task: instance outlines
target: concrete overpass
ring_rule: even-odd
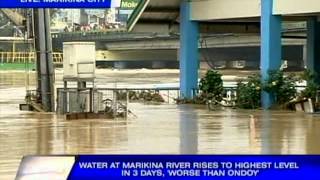
[[[263,12],[262,5],[263,7],[263,1],[257,0],[240,0],[235,2],[232,0],[209,0],[203,1],[195,0],[191,0],[190,3],[191,8],[190,11],[190,20],[197,21],[208,21],[212,22],[219,21],[232,21],[259,22],[260,17]],[[283,16],[283,20],[297,21],[298,20],[308,20],[312,16],[318,16],[320,5],[317,0],[275,0],[273,3],[269,4],[272,9],[271,15],[279,15]],[[232,11],[229,10],[232,9]]]
[[[279,69],[282,58],[282,37],[296,39],[300,40],[306,38],[305,48],[306,64],[308,68],[316,72],[320,72],[320,63],[315,60],[320,58],[320,25],[319,21],[320,9],[320,3],[316,0],[240,0],[236,1],[232,0],[144,0],[139,7],[140,11],[135,12],[135,16],[130,22],[129,31],[136,33],[154,33],[157,37],[154,38],[142,37],[142,42],[134,38],[135,44],[148,49],[156,44],[160,48],[161,41],[167,41],[163,46],[175,48],[179,48],[179,55],[181,74],[181,92],[184,97],[189,98],[193,96],[192,92],[197,86],[198,77],[199,43],[203,39],[203,35],[217,36],[232,34],[236,40],[232,40],[227,36],[222,36],[219,42],[226,46],[243,46],[258,45],[260,36],[261,57],[260,55],[262,79],[267,79],[269,70]],[[281,26],[285,22],[302,22],[307,22],[306,32],[296,34],[290,31],[289,34],[283,34]],[[104,47],[109,48],[131,48],[128,38],[123,44],[129,44],[125,47],[117,42],[113,42],[105,41]],[[265,108],[270,107],[274,100],[272,95],[265,93],[263,95],[263,104]],[[249,37],[241,39],[237,37],[243,34],[256,36],[252,42]],[[210,43],[208,39],[206,42],[214,47],[220,46],[216,38]],[[176,38],[180,39],[180,47],[176,42],[172,42]],[[247,39],[247,43],[242,41]]]
[[[128,29],[131,33],[125,32],[88,32],[66,33],[53,34],[53,39],[54,47],[61,50],[63,41],[95,41],[97,45],[98,50],[109,51],[100,56],[99,60],[109,61],[124,61],[120,67],[125,67],[126,62],[129,64],[140,60],[142,64],[146,61],[178,61],[179,55],[177,55],[179,51],[180,45],[179,41],[180,37],[180,0],[152,0],[150,1],[143,1],[138,6],[136,10],[128,21]],[[213,50],[215,48],[226,48],[245,47],[256,47],[254,53],[259,53],[260,39],[260,23],[258,15],[252,18],[240,19],[210,21],[204,20],[198,22],[200,34],[198,48]],[[306,41],[306,27],[305,18],[300,18],[300,23],[292,22],[293,18],[288,18],[282,27],[283,45],[288,46],[300,46],[299,51],[305,49]],[[303,62],[305,59],[302,52],[298,59]],[[146,50],[152,51],[155,56],[149,56]],[[284,59],[287,59],[289,52],[285,52]],[[167,57],[160,55],[166,50]],[[215,59],[214,54],[210,59]],[[259,57],[255,60],[259,63]],[[235,59],[235,57],[231,57],[228,59]],[[227,52],[226,56],[231,56]]]
[[[307,33],[307,67],[313,71],[320,72],[320,66],[319,61],[315,61],[320,58],[320,40],[318,16],[320,15],[320,3],[316,0],[240,0],[236,1],[230,0],[209,0],[203,1],[195,0],[189,1],[185,0],[180,2],[180,32],[181,36],[180,41],[181,46],[180,51],[181,82],[180,86],[182,94],[187,98],[192,96],[192,89],[197,88],[198,78],[198,67],[197,63],[198,51],[198,40],[201,29],[200,27],[203,22],[211,23],[222,22],[260,22],[261,48],[261,68],[262,80],[268,79],[268,71],[279,69],[281,64],[282,56],[282,22],[287,21],[299,21],[303,20],[308,22]],[[264,91],[262,97],[263,107],[268,108],[274,103],[274,96]]]
[[[125,32],[121,33],[81,33],[67,34],[63,33],[54,35],[53,41],[56,47],[60,47],[60,52],[63,41],[96,41],[98,53],[97,60],[97,64],[102,67],[131,68],[178,68],[180,43],[179,42],[179,34],[169,35],[145,32],[145,33],[132,32],[130,33]],[[199,40],[198,47],[201,51],[200,58],[200,62],[205,66],[207,59],[210,59],[210,64],[214,64],[214,67],[218,67],[233,68],[232,63],[238,60],[256,61],[247,63],[250,69],[259,69],[259,57],[256,55],[259,54],[260,38],[257,34],[239,34],[227,33],[225,34],[202,34]],[[292,56],[292,51],[284,51],[283,59],[289,61],[289,69],[300,69],[304,67],[304,52],[306,41],[301,35],[302,38],[285,38],[283,41],[284,49],[290,49],[295,48],[294,52],[300,52],[296,57]],[[248,53],[255,54],[255,58],[247,59]],[[286,32],[284,36],[293,36]],[[236,53],[235,48],[242,49]],[[222,67],[221,64],[229,64]],[[220,54],[224,51],[224,55]]]

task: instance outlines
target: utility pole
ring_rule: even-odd
[[[47,112],[54,112],[54,71],[53,67],[52,48],[52,43],[50,29],[50,14],[49,9],[44,9],[40,8],[38,9],[33,9],[33,21],[34,39],[36,55],[37,75],[38,82],[37,85],[38,101],[42,106],[43,110]]]

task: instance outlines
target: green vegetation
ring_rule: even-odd
[[[295,74],[286,74],[281,70],[276,71],[269,71],[269,77],[266,81],[261,81],[261,76],[257,74],[250,76],[243,81],[238,82],[237,86],[236,95],[236,107],[247,109],[254,109],[261,108],[261,93],[264,91],[274,95],[275,105],[273,108],[292,108],[292,105],[297,101],[303,100],[311,98],[313,100],[315,100],[317,95],[317,91],[320,87],[315,80],[317,76],[313,73],[307,70],[300,77]],[[222,104],[220,103],[227,100],[222,98],[225,92],[223,86],[222,76],[218,71],[209,70],[206,74],[201,80],[199,86],[200,94],[191,100],[181,100],[177,102],[180,103],[205,104],[210,101],[214,104]],[[297,92],[296,85],[297,81],[306,81],[307,85],[305,89],[299,93]]]
[[[0,63],[0,71],[3,70],[24,70],[28,69],[26,70],[31,70],[35,69],[35,64],[33,63],[28,64],[22,63]]]
[[[258,75],[248,76],[248,83],[239,82],[237,89],[237,104],[238,108],[251,109],[261,108],[261,91],[265,91],[274,95],[276,104],[278,107],[285,108],[287,107],[289,103],[295,99],[297,95],[297,92],[295,87],[295,83],[299,79],[293,74],[285,75],[283,71],[279,70],[280,71],[269,71],[269,79],[261,83],[261,77]],[[311,84],[312,88],[314,86]]]
[[[176,99],[177,104],[207,104],[209,100],[210,101],[215,104],[218,104],[222,99],[224,90],[223,87],[222,75],[219,72],[211,70],[208,70],[205,76],[200,81],[199,87],[200,93],[192,99]]]
[[[213,101],[218,102],[222,101],[223,95],[222,97],[224,89],[223,88],[223,83],[222,76],[219,72],[211,70],[209,70],[206,74],[204,78],[201,79],[199,87],[201,91],[201,92],[200,96],[208,100],[215,100]]]
[[[270,71],[269,74],[269,79],[264,82],[263,86],[263,90],[274,95],[275,95],[275,100],[277,104],[278,105],[284,107],[291,101],[296,98],[297,92],[295,86],[295,81],[296,83],[298,79],[292,74],[285,76],[283,71],[279,70],[280,71]]]
[[[248,77],[248,81],[249,82],[245,83],[241,81],[238,83],[237,90],[237,99],[236,101],[237,107],[245,109],[255,109],[261,107],[261,90],[262,88],[261,79],[259,75],[253,75]]]
[[[298,96],[298,100],[308,99],[311,98],[313,100],[315,100],[317,95],[317,91],[319,88],[319,86],[315,81],[316,74],[312,72],[309,70],[305,70],[303,74],[301,76],[301,81],[304,80],[307,82],[307,86],[306,87]]]

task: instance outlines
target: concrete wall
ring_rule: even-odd
[[[110,61],[178,61],[177,54],[177,50],[173,49],[169,50],[134,50],[104,51],[97,51],[97,60]]]
[[[177,55],[180,54],[175,50],[122,50],[118,51],[97,51],[97,67],[113,67],[122,69],[129,68],[178,68],[179,64]],[[208,63],[213,66],[217,68],[235,68],[234,64],[238,61],[245,61],[245,68],[254,69],[259,69],[260,63],[260,46],[252,46],[250,47],[233,47],[223,48],[225,47],[216,48],[200,49],[199,59],[203,67],[208,66]],[[289,69],[301,69],[303,66],[303,45],[290,45],[288,46],[283,46],[283,52],[282,59],[288,61]]]
[[[261,0],[195,0],[191,2],[192,6],[192,10],[191,17],[192,20],[203,21],[217,20],[232,19],[246,18],[259,17],[261,16]],[[278,15],[296,15],[298,14],[303,15],[320,12],[320,5],[319,0],[274,0],[273,14]]]
[[[191,2],[193,7],[192,8],[191,19],[194,20],[206,21],[207,20],[230,19],[249,17],[259,17],[261,13],[260,2],[260,0],[199,0]]]
[[[169,34],[171,32],[179,32],[179,26],[177,25],[172,25],[164,23],[163,24],[149,23],[138,23],[140,24],[136,24],[132,31],[133,32],[150,32],[154,33]]]
[[[276,0],[274,6],[273,14],[280,14],[284,15],[297,14],[316,13],[320,12],[320,1],[318,0]]]
[[[245,68],[259,69],[260,63],[260,46],[256,46],[254,47],[240,47],[222,48],[218,48],[200,49],[200,59],[202,62],[209,61],[212,65],[216,67],[231,68],[235,68],[233,64],[237,61],[245,61]],[[282,49],[283,53],[282,56],[282,60],[288,61],[288,65],[290,69],[302,69],[304,64],[303,57],[303,46],[299,45],[283,46]]]

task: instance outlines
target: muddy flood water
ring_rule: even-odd
[[[14,179],[21,158],[26,155],[94,154],[320,154],[320,115],[314,115],[285,111],[251,111],[232,109],[224,109],[216,111],[209,111],[203,106],[164,104],[160,105],[130,104],[130,108],[138,117],[132,117],[127,120],[120,119],[114,120],[87,120],[67,121],[63,118],[52,113],[36,113],[19,111],[19,103],[23,103],[27,84],[33,89],[35,84],[34,72],[30,74],[29,82],[25,82],[26,76],[23,72],[0,72],[0,180]],[[130,70],[126,71],[98,70],[97,81],[97,86],[113,87],[115,83],[119,86],[151,87],[158,84],[178,84],[178,70]],[[56,71],[57,86],[61,86],[61,71]]]

